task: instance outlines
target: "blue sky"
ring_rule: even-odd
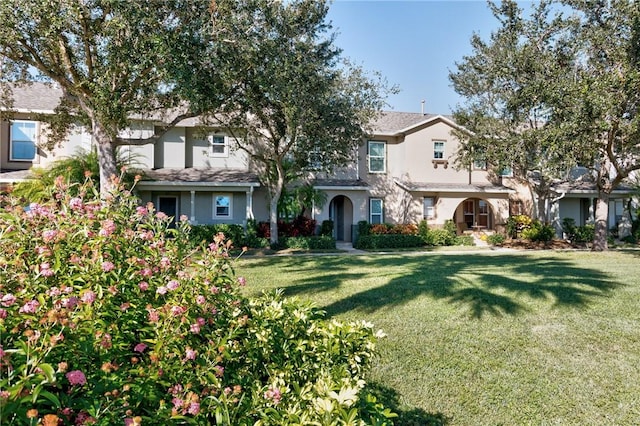
[[[421,100],[425,99],[425,112],[431,113],[448,114],[461,100],[450,85],[448,74],[463,57],[471,53],[469,40],[475,31],[486,41],[498,24],[484,0],[438,0],[335,0],[330,6],[328,17],[337,33],[336,45],[343,49],[343,55],[369,71],[379,71],[391,83],[399,86],[401,93],[388,97],[389,110],[412,112],[421,112]]]

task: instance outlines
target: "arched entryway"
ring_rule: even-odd
[[[350,199],[342,194],[332,199],[329,205],[329,217],[334,223],[334,236],[337,241],[344,241],[348,242],[352,241],[353,209],[353,205]]]
[[[494,222],[495,222],[492,209],[489,203],[485,200],[477,198],[468,198],[458,205],[454,214],[453,220],[457,225],[458,231],[473,230],[477,231],[482,230],[489,230],[494,229]]]

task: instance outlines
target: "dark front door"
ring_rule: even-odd
[[[177,216],[177,197],[173,196],[159,196],[158,199],[158,211],[162,212],[168,216],[173,218],[173,223],[175,223]]]

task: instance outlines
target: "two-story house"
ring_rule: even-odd
[[[455,158],[459,143],[451,131],[457,127],[449,116],[385,111],[373,125],[373,135],[362,142],[351,165],[330,175],[318,174],[313,181],[315,188],[327,193],[327,204],[314,206],[312,215],[319,222],[329,219],[334,220],[334,234],[338,240],[352,241],[357,222],[363,220],[373,223],[417,223],[423,219],[436,228],[451,219],[460,233],[466,230],[500,230],[511,214],[530,213],[531,194],[508,178],[490,174],[483,163],[462,170],[456,167]],[[144,202],[151,201],[162,211],[174,217],[186,215],[193,224],[246,223],[247,219],[268,220],[268,197],[246,154],[234,147],[234,140],[221,129],[203,127],[199,119],[188,119],[178,124],[153,145],[123,147],[124,152],[143,173],[144,179],[137,184],[138,194]],[[53,114],[61,93],[54,86],[37,83],[14,90],[13,118],[0,122],[0,185],[25,179],[31,166],[45,167],[56,159],[73,154],[79,148],[90,149],[91,135],[80,124],[69,134],[66,142],[50,151],[44,149],[47,125],[37,121],[37,113]],[[563,189],[552,208],[556,225],[565,217],[573,217],[580,226],[593,218],[593,201],[597,194],[594,189],[583,186]],[[153,134],[156,126],[163,125],[159,118],[139,118],[121,136],[142,139]],[[611,200],[610,226],[614,226],[622,216],[628,191],[619,191]]]

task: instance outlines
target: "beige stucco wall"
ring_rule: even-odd
[[[185,168],[185,150],[186,128],[174,128],[165,133],[160,141],[155,144],[154,149],[154,168]]]

